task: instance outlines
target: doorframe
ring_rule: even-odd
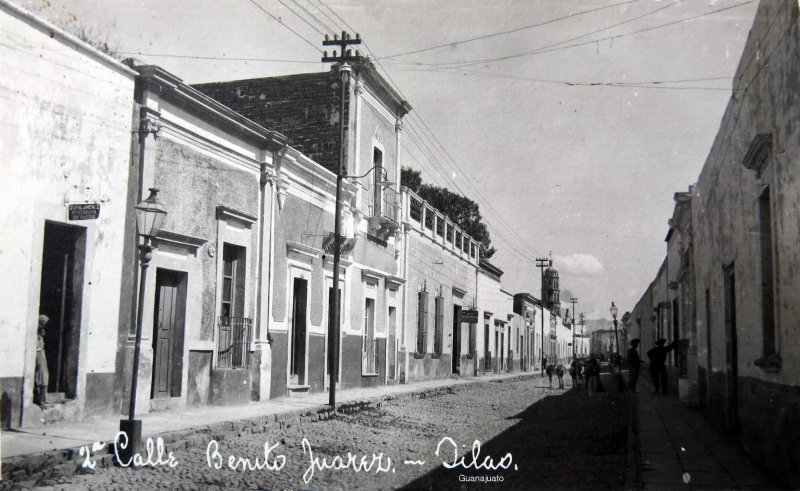
[[[294,285],[295,279],[302,279],[307,282],[306,291],[306,299],[305,320],[306,324],[305,347],[304,358],[303,362],[306,379],[304,385],[308,385],[307,383],[309,364],[308,350],[309,346],[309,333],[311,325],[310,307],[312,276],[312,269],[311,265],[288,259],[288,281],[287,290],[289,294],[286,296],[287,328],[287,340],[286,351],[287,355],[286,364],[286,380],[287,386],[291,385],[291,364],[293,354],[291,348],[292,339],[294,335],[294,314],[293,310],[294,292]]]
[[[154,278],[154,292],[152,321],[153,323],[151,340],[150,344],[153,350],[150,395],[151,400],[156,399],[179,399],[184,397],[186,392],[187,388],[183,375],[188,369],[188,361],[187,356],[188,352],[186,348],[187,338],[186,334],[187,328],[188,283],[188,272],[161,267],[156,267],[153,272]],[[158,283],[158,271],[162,271],[179,276],[178,294],[182,296],[182,309],[179,304],[178,310],[183,322],[180,344],[180,355],[182,361],[180,365],[181,374],[180,377],[180,392],[178,396],[158,397],[154,397],[154,387],[157,350],[155,345],[156,341],[155,322],[157,313],[156,304],[159,300]],[[172,374],[170,384],[174,383],[175,374]],[[177,355],[174,345],[172,346],[173,353]]]
[[[726,429],[729,433],[737,434],[739,430],[738,399],[738,349],[736,279],[735,261],[723,266],[724,316],[724,328],[726,344],[725,370],[726,380],[725,392],[726,396],[725,410],[726,416]]]

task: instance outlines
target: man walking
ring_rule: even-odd
[[[663,338],[656,341],[656,346],[648,351],[648,357],[650,361],[650,370],[653,381],[654,389],[653,394],[661,393],[666,395],[668,391],[668,376],[666,368],[666,359],[669,351],[675,348],[676,344],[675,342],[665,347],[666,339]]]
[[[629,388],[632,393],[637,393],[636,387],[639,375],[640,366],[643,362],[640,357],[637,349],[640,343],[640,339],[634,339],[630,341],[631,346],[627,354],[627,362],[629,370]]]

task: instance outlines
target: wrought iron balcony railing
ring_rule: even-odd
[[[252,319],[240,317],[219,317],[218,329],[217,358],[217,368],[250,368],[250,350],[252,326]]]

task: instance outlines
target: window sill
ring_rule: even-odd
[[[475,354],[473,353],[471,353],[466,355],[466,359],[470,359],[470,360],[475,358]]]
[[[415,359],[424,359],[426,355],[426,353],[421,353],[417,352],[413,354],[413,355]]]
[[[433,359],[440,359],[442,357],[442,353],[435,353],[431,355],[432,360]]]
[[[362,377],[377,377],[380,375],[377,373],[361,373]]]

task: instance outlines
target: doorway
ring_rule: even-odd
[[[452,360],[452,374],[460,374],[461,343],[461,306],[455,305],[453,312],[453,337]]]
[[[174,397],[180,397],[182,385],[183,350],[186,298],[186,273],[158,268],[156,276],[156,294],[153,327],[153,378],[151,392],[151,398],[156,399]]]
[[[397,316],[396,307],[390,306],[388,310],[388,318],[389,322],[388,331],[389,340],[393,340],[391,342],[387,342],[387,355],[389,367],[388,376],[392,380],[396,379],[397,365],[397,355],[395,345],[396,341]]]
[[[734,262],[723,268],[725,308],[726,354],[726,405],[725,410],[726,414],[725,423],[726,430],[732,434],[737,434],[739,429],[738,412],[738,347],[737,342],[735,273]]]
[[[85,257],[86,228],[46,222],[43,244],[39,313],[50,317],[43,336],[45,355],[50,376],[47,389],[48,393],[60,393],[67,398],[75,398],[77,394],[77,387],[83,280]],[[53,401],[58,399],[48,396],[48,400]]]
[[[290,366],[289,381],[290,385],[304,385],[306,380],[305,367],[307,328],[307,296],[308,280],[301,278],[294,278],[293,283],[292,312],[290,346],[289,356]]]

